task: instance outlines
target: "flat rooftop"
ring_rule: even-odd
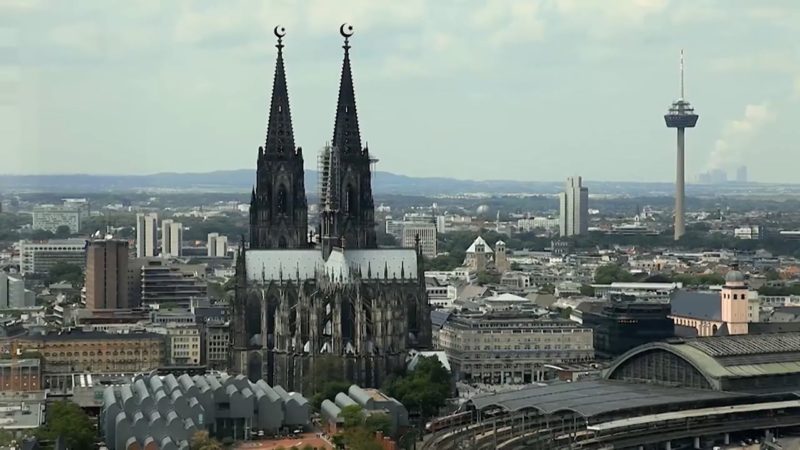
[[[45,392],[32,392],[30,393],[0,393],[0,429],[7,430],[20,430],[37,428],[44,422],[44,412]]]

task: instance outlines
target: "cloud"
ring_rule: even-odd
[[[776,114],[766,102],[761,104],[746,104],[743,117],[729,122],[724,125],[721,135],[716,141],[709,160],[709,169],[720,169],[744,162],[744,158],[752,151],[753,140],[765,125],[776,119]]]
[[[489,39],[495,46],[522,43],[543,39],[544,34],[544,24],[541,16],[540,3],[524,0],[488,0],[481,9],[476,10],[472,17],[472,22],[477,28],[489,33]]]
[[[582,0],[553,0],[552,4],[560,19],[565,20],[570,24],[594,38],[605,39],[626,35],[632,30],[640,30],[650,18],[656,17],[667,11],[668,0],[624,0],[604,1]]]
[[[708,67],[713,71],[725,73],[734,72],[762,72],[787,73],[794,73],[800,70],[800,65],[794,52],[774,50],[772,51],[763,51],[756,53],[747,53],[714,58],[708,63]]]

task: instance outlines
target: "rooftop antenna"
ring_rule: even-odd
[[[684,53],[683,49],[681,49],[680,54],[680,98],[682,101],[685,97],[684,86]]]

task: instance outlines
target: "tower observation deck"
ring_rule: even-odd
[[[664,116],[665,122],[668,128],[677,128],[677,136],[676,187],[675,201],[674,224],[674,239],[679,240],[685,233],[685,129],[695,127],[699,117],[695,112],[693,108],[685,98],[684,77],[684,70],[683,51],[681,51],[680,64],[680,97],[670,107],[668,111]]]

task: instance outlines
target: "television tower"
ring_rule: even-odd
[[[689,102],[685,100],[684,79],[684,65],[683,50],[681,50],[680,63],[680,97],[672,104],[664,118],[668,128],[677,128],[677,152],[676,185],[674,220],[674,239],[679,240],[685,233],[685,156],[685,128],[694,128],[699,117],[694,111]]]

